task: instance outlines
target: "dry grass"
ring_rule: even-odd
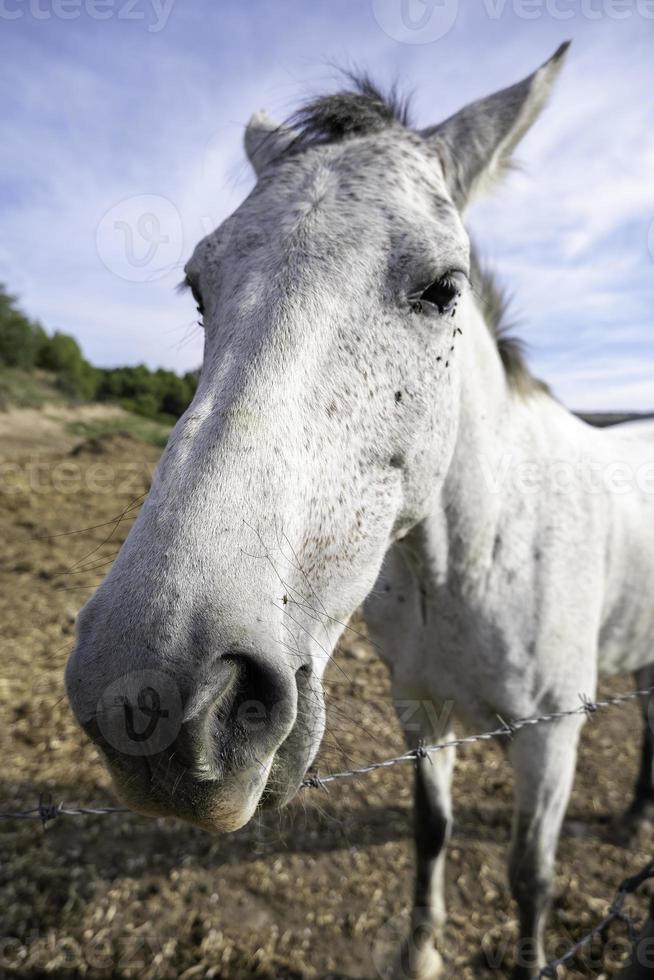
[[[237,834],[217,839],[175,822],[153,821],[133,815],[58,819],[44,831],[37,822],[0,821],[0,906],[3,910],[0,977],[279,978],[374,978],[375,964],[403,926],[410,897],[412,860],[409,766],[330,786],[329,794],[309,790],[283,816],[265,815]],[[129,528],[129,521],[67,536],[46,537],[110,521],[145,490],[158,452],[124,437],[105,439],[72,456],[73,439],[61,419],[53,429],[41,412],[22,425],[31,442],[27,458],[6,428],[0,451],[4,461],[18,459],[20,472],[0,488],[3,549],[0,576],[2,635],[0,690],[1,810],[32,806],[44,790],[73,805],[111,800],[107,777],[73,721],[63,696],[62,669],[71,644],[74,616],[104,569],[74,575],[69,569],[86,558],[109,561]],[[506,888],[504,863],[510,823],[511,772],[494,746],[475,746],[461,753],[455,791],[457,821],[447,874],[451,916],[446,950],[450,977],[480,980],[507,976],[515,911]],[[645,862],[646,851],[623,851],[606,842],[605,820],[624,806],[636,770],[638,710],[633,705],[591,721],[584,734],[581,763],[569,815],[571,829],[561,843],[557,902],[548,937],[553,952],[596,921],[622,877]],[[330,727],[319,764],[323,772],[395,753],[402,743],[388,702],[387,675],[365,642],[350,636],[329,673]],[[579,967],[571,976],[612,976],[624,946],[617,928],[607,957]],[[34,455],[43,466],[39,488],[25,468]],[[107,465],[114,476],[99,490],[97,466]],[[500,960],[496,970],[484,963],[482,945]],[[61,463],[74,465],[68,485],[62,477]],[[629,688],[628,678],[612,688]],[[644,912],[644,899],[633,908]]]

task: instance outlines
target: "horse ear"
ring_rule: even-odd
[[[245,129],[244,142],[246,154],[256,173],[258,175],[276,158],[280,156],[296,137],[294,131],[274,121],[264,111],[254,112]]]
[[[422,131],[421,135],[432,145],[440,157],[450,192],[455,203],[462,210],[473,196],[498,180],[510,165],[512,151],[540,114],[546,103],[554,82],[562,67],[570,42],[563,43],[553,56],[532,75],[515,85],[469,105],[438,126]]]

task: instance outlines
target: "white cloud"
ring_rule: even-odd
[[[129,23],[6,22],[0,76],[11,89],[0,124],[4,180],[0,193],[4,215],[0,278],[21,295],[29,313],[78,336],[89,359],[104,364],[144,362],[183,370],[197,365],[201,355],[201,336],[177,349],[194,312],[189,297],[177,297],[172,288],[196,241],[233,209],[252,184],[241,150],[242,127],[253,109],[263,106],[282,116],[302,97],[328,86],[332,75],[325,62],[358,63],[386,81],[396,74],[415,86],[418,123],[435,123],[465,102],[518,79],[539,64],[568,33],[577,39],[551,104],[520,150],[525,172],[513,175],[497,196],[474,207],[470,221],[484,252],[492,258],[515,297],[521,333],[532,346],[534,364],[568,403],[583,407],[653,407],[654,385],[648,390],[647,370],[654,361],[651,320],[653,257],[647,249],[647,234],[654,215],[654,124],[652,102],[651,24],[638,21],[523,21],[508,13],[495,22],[483,13],[483,5],[464,6],[452,31],[438,43],[419,46],[395,43],[380,30],[368,5],[336,0],[329,5],[290,4],[286,19],[264,5],[176,5],[167,28],[154,35]],[[133,195],[159,195],[172,202],[181,219],[180,261],[168,274],[153,282],[127,282],[108,269],[96,251],[96,229],[107,209]],[[608,348],[619,350],[611,365],[601,362]],[[645,373],[634,374],[630,350]]]

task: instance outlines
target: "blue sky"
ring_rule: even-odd
[[[327,2],[212,0],[0,0],[0,74],[4,95],[0,117],[0,278],[19,296],[25,310],[48,326],[75,334],[89,359],[100,366],[142,362],[185,370],[201,362],[202,343],[190,298],[173,292],[195,242],[234,209],[253,183],[242,153],[242,128],[257,107],[283,118],[303,99],[334,85],[333,63],[363,66],[382,82],[397,79],[414,92],[414,117],[419,125],[434,124],[467,102],[520,79],[538,66],[568,37],[575,41],[552,101],[517,153],[521,166],[492,197],[474,204],[467,218],[484,256],[491,261],[514,297],[513,313],[534,367],[573,408],[654,409],[654,0],[331,0]]]

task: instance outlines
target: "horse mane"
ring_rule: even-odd
[[[284,124],[294,131],[295,136],[282,155],[293,155],[317,145],[340,142],[352,137],[374,134],[392,126],[400,126],[411,130],[409,97],[402,96],[395,85],[384,93],[366,74],[344,71],[353,88],[314,98],[301,106]],[[509,297],[489,269],[482,266],[474,247],[471,256],[471,276],[473,288],[489,331],[494,339],[510,386],[524,396],[534,392],[549,392],[548,386],[531,373],[526,360],[523,341],[512,334],[512,325],[507,318]]]
[[[483,264],[474,245],[471,249],[471,278],[472,288],[486,324],[494,340],[510,386],[515,390],[524,395],[537,392],[551,394],[548,384],[533,375],[527,363],[524,341],[513,333],[515,325],[508,317],[511,299],[505,288],[501,286],[492,270]]]

